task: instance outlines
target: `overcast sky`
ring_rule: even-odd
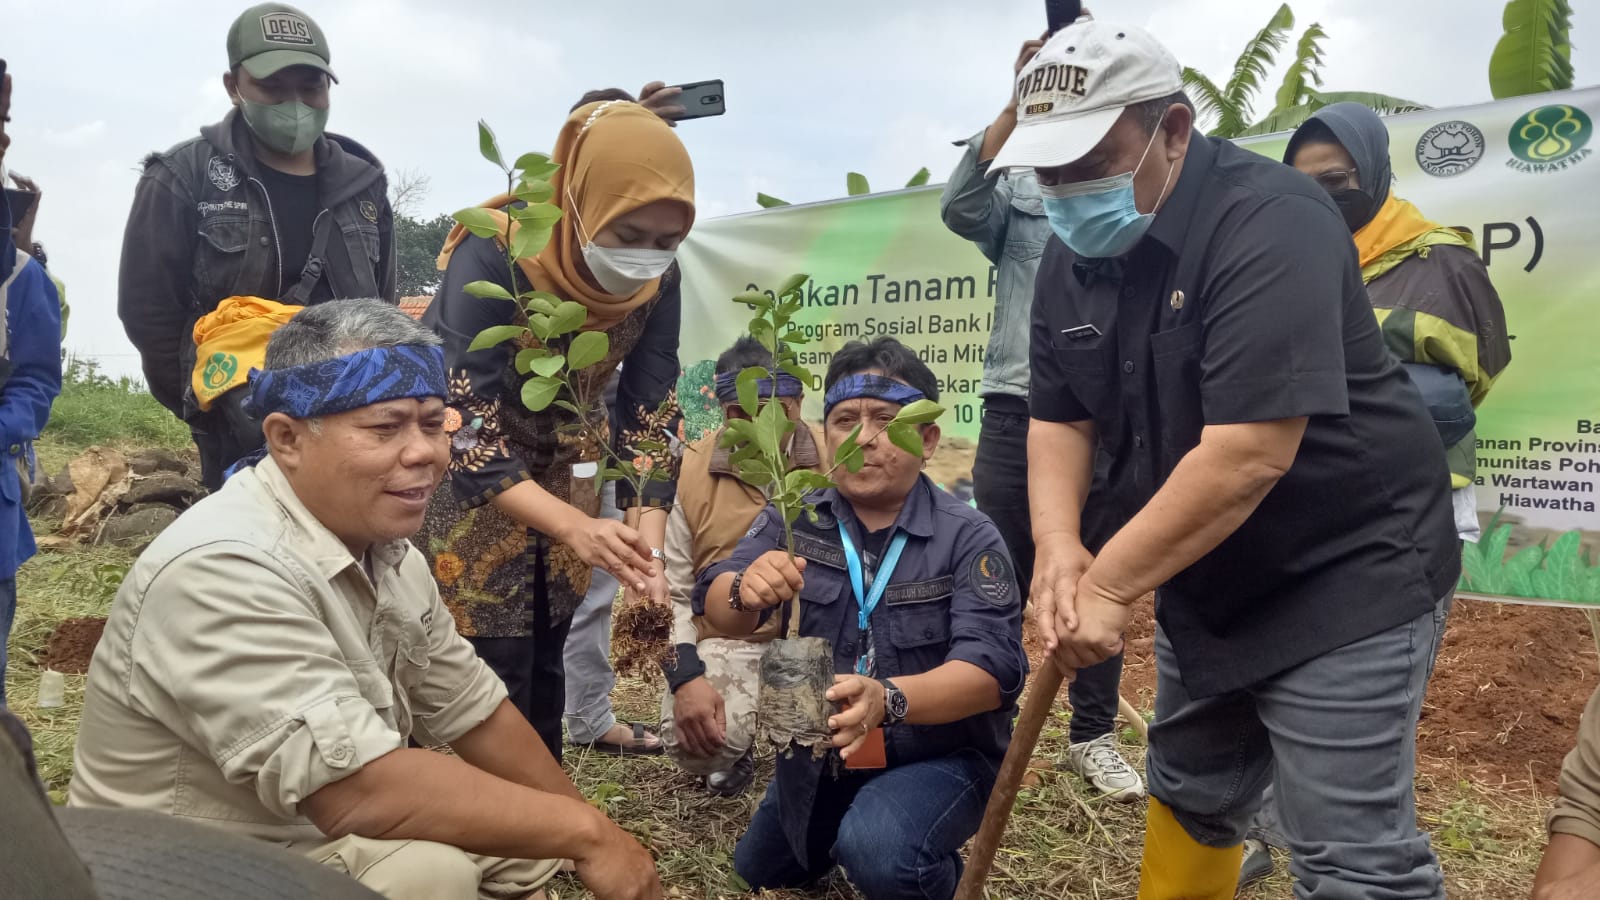
[[[922,165],[941,182],[959,154],[950,144],[987,124],[1009,96],[1010,68],[1020,42],[1043,29],[1039,0],[815,0],[803,4],[723,0],[538,2],[530,0],[308,0],[300,5],[325,30],[341,82],[334,89],[329,129],[361,140],[393,171],[424,171],[432,184],[417,212],[430,215],[474,204],[500,189],[499,175],[476,154],[475,120],[489,119],[509,156],[550,146],[571,102],[589,88],[724,78],[729,112],[725,117],[688,122],[679,129],[695,160],[701,217],[752,210],[759,190],[799,203],[839,196],[848,170],[862,171],[878,191],[898,187]],[[246,3],[215,0],[2,0],[0,50],[15,81],[8,166],[37,180],[45,193],[36,235],[49,249],[53,269],[68,285],[73,310],[68,349],[96,357],[113,373],[137,374],[137,361],[115,315],[116,273],[123,228],[142,156],[188,138],[229,109],[222,83],[227,27]],[[1382,91],[1438,107],[1488,101],[1487,59],[1501,32],[1502,0],[1459,0],[1448,5],[1417,0],[1297,0],[1297,31],[1315,20],[1328,32],[1325,89]],[[1245,41],[1269,19],[1279,0],[1100,0],[1097,15],[1145,26],[1183,62],[1222,80]],[[1580,86],[1600,81],[1600,10],[1577,16],[1573,39]],[[1275,72],[1257,106],[1270,107]]]

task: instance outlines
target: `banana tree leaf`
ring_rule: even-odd
[[[1571,88],[1573,84],[1573,68],[1570,61],[1570,22],[1573,10],[1568,0],[1509,0],[1503,14],[1504,33],[1491,54],[1488,71],[1491,93],[1497,99]]]

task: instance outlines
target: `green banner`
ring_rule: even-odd
[[[1590,198],[1600,179],[1595,122],[1600,119],[1600,87],[1388,117],[1396,191],[1434,220],[1471,231],[1505,306],[1514,357],[1480,410],[1477,501],[1485,528],[1482,542],[1467,547],[1463,589],[1471,593],[1600,605],[1600,491],[1600,309],[1600,265]],[[892,333],[920,353],[940,379],[947,436],[975,441],[978,431],[978,386],[994,308],[995,269],[972,245],[944,229],[938,212],[939,186],[766,211],[701,221],[679,254],[685,271],[682,358],[687,362],[714,358],[741,333],[749,314],[728,299],[747,289],[770,290],[795,271],[811,273],[800,324],[811,338],[802,361],[820,375],[833,351],[849,340]],[[1279,135],[1241,142],[1253,150],[1278,158],[1287,136]],[[808,415],[820,413],[818,392],[812,393]]]

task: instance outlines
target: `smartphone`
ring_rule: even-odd
[[[685,108],[685,112],[676,118],[680,121],[722,115],[726,112],[723,91],[723,81],[718,79],[668,86],[681,88],[681,93],[677,98],[677,104]]]
[[[1046,0],[1048,31],[1052,35],[1061,29],[1073,23],[1080,16],[1082,9],[1082,0]]]
[[[11,188],[7,188],[4,192],[10,212],[10,220],[14,226],[21,222],[36,201],[37,195],[31,192]]]

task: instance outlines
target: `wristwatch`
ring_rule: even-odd
[[[879,679],[885,690],[885,712],[881,727],[887,727],[898,724],[904,721],[908,713],[908,700],[901,690],[897,687],[887,678]]]
[[[653,559],[664,562],[665,560],[664,552],[661,548],[651,547],[651,555]]]
[[[728,602],[731,609],[738,612],[748,612],[752,611],[742,603],[740,592],[743,576],[743,572],[735,574],[729,589]]]

